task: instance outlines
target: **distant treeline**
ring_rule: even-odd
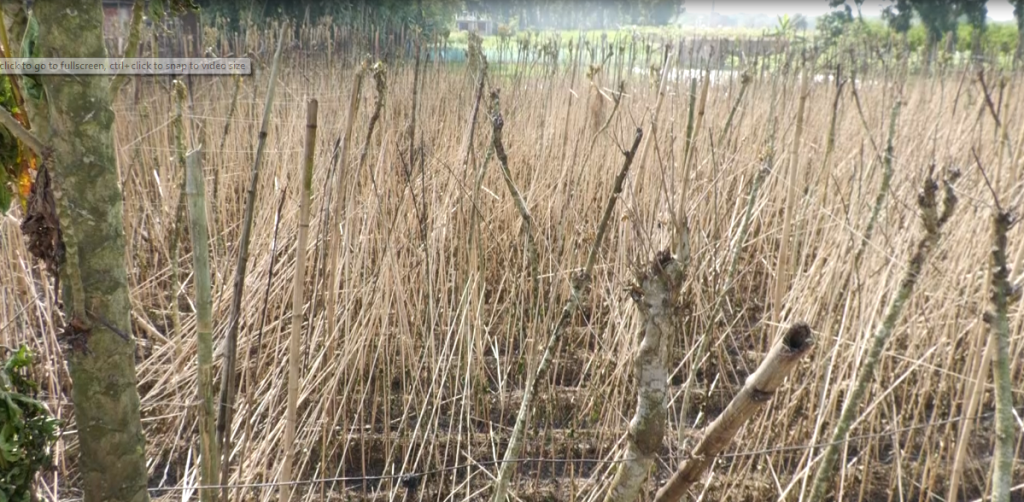
[[[221,16],[236,28],[246,22],[262,23],[269,19],[284,17],[315,20],[323,16],[330,16],[339,24],[362,24],[422,26],[426,32],[441,33],[448,29],[462,11],[484,16],[513,29],[601,29],[629,25],[663,26],[669,24],[676,16],[684,11],[682,0],[378,0],[268,0],[255,2],[239,0],[199,0],[198,4],[208,16]]]
[[[315,21],[329,16],[335,24],[351,28],[390,27],[397,30],[420,26],[425,34],[446,36],[455,18],[463,9],[463,2],[459,0],[273,0],[258,1],[237,0],[199,0],[198,3],[206,23],[220,17],[228,29],[237,30],[246,24],[264,25],[267,21],[285,18],[290,19]]]

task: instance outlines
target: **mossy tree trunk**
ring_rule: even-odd
[[[148,501],[146,460],[135,365],[135,346],[130,327],[122,201],[112,131],[114,119],[109,90],[109,76],[68,76],[48,75],[37,78],[45,93],[31,96],[30,109],[35,132],[50,151],[47,162],[66,252],[59,269],[67,330],[61,335],[72,344],[65,354],[73,384],[72,399],[75,409],[80,451],[79,469],[85,501]],[[103,14],[100,0],[70,0],[58,2],[35,2],[33,15],[38,27],[34,51],[41,57],[106,57],[102,34]]]

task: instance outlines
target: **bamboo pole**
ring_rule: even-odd
[[[212,293],[209,244],[209,234],[207,225],[205,188],[201,158],[201,150],[197,149],[188,153],[186,160],[186,191],[193,260],[193,277],[196,299],[196,320],[198,343],[198,383],[201,459],[201,477],[203,485],[216,485],[220,458],[216,436],[216,402],[214,396]],[[216,500],[218,492],[214,489],[200,490],[200,500]]]
[[[282,449],[284,454],[284,461],[279,478],[281,485],[279,494],[281,502],[291,500],[294,486],[290,484],[292,468],[295,456],[295,434],[300,372],[299,364],[301,359],[300,337],[303,318],[306,251],[308,238],[311,200],[311,189],[316,137],[318,103],[316,99],[310,99],[307,104],[306,138],[304,148],[303,176],[300,191],[300,207],[295,269],[293,278],[292,321],[289,343],[289,358],[287,390],[287,405]]]

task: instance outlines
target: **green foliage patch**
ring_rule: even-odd
[[[52,447],[58,436],[60,421],[54,418],[44,404],[33,397],[38,391],[38,384],[26,376],[27,369],[34,363],[33,354],[24,345],[11,353],[0,372],[0,502],[29,502],[32,498],[32,483],[36,473],[52,465]]]

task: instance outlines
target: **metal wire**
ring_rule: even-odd
[[[175,486],[150,488],[149,491],[177,492],[189,490],[218,489],[237,489],[270,488],[284,486],[297,486],[327,483],[398,480],[418,480],[428,476],[477,467],[497,466],[506,463],[538,463],[561,464],[573,463],[614,464],[621,463],[625,459],[602,459],[586,458],[568,459],[520,458],[518,459],[481,461],[461,464],[412,473],[387,474],[366,476],[347,476],[309,479],[284,482],[270,482],[212,485]],[[835,443],[839,444],[895,435],[911,431],[946,425],[964,420],[963,416],[910,426],[883,432],[848,437],[844,440],[806,445],[784,446],[750,451],[720,454],[716,458],[736,458],[784,452],[801,451],[825,447]],[[995,412],[988,412],[969,419],[979,420],[993,416]],[[684,460],[689,457],[685,455],[673,455],[666,459],[675,461]],[[1014,410],[1018,413],[1024,412],[1024,408]],[[1014,489],[1024,489],[1023,485]],[[68,502],[76,499],[63,499]]]

